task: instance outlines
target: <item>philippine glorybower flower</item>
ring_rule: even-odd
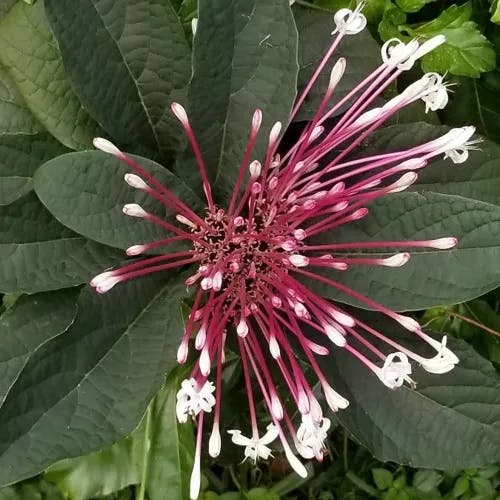
[[[133,160],[105,139],[97,138],[94,146],[124,161],[134,173],[125,174],[125,181],[133,188],[143,190],[175,212],[178,224],[169,223],[135,204],[124,205],[124,213],[164,228],[171,235],[161,241],[141,242],[127,249],[128,256],[137,256],[173,243],[186,242],[186,249],[147,257],[97,276],[90,282],[98,293],[105,293],[117,284],[152,273],[190,265],[193,270],[185,285],[194,288],[193,303],[177,353],[178,363],[186,363],[191,339],[199,354],[189,377],[183,381],[177,396],[177,416],[180,423],[195,418],[197,427],[195,463],[191,478],[191,498],[197,498],[200,487],[200,462],[205,415],[213,412],[208,451],[213,458],[220,454],[221,381],[226,338],[231,335],[239,347],[248,401],[251,430],[249,437],[237,429],[228,431],[234,444],[244,447],[244,456],[254,461],[272,456],[271,443],[277,438],[292,468],[303,477],[307,471],[297,456],[322,460],[329,422],[291,347],[291,339],[300,348],[322,389],[325,402],[334,411],[345,408],[350,403],[330,386],[316,359],[329,355],[331,349],[345,349],[392,390],[411,380],[411,359],[433,374],[450,371],[459,360],[446,346],[446,338],[439,342],[427,335],[415,320],[383,306],[321,273],[321,267],[342,273],[357,265],[397,267],[407,264],[411,249],[452,249],[458,242],[452,235],[436,235],[436,239],[421,241],[381,241],[317,244],[314,237],[367,216],[365,205],[380,197],[407,189],[432,158],[443,155],[455,163],[466,161],[469,149],[475,149],[474,127],[457,128],[432,141],[408,149],[361,158],[352,154],[363,140],[402,107],[421,99],[429,110],[442,109],[447,103],[447,89],[440,74],[428,73],[381,107],[369,107],[402,72],[411,68],[415,61],[444,42],[444,37],[437,36],[422,43],[415,39],[406,44],[394,39],[383,44],[381,65],[333,106],[328,106],[347,65],[342,57],[333,65],[328,86],[312,120],[306,125],[297,141],[286,151],[280,149],[281,122],[274,123],[268,135],[267,152],[261,162],[253,157],[253,148],[261,128],[262,112],[256,109],[251,122],[248,141],[228,206],[222,207],[215,203],[203,158],[184,108],[175,102],[170,107],[182,125],[196,157],[206,201],[206,212],[197,214]],[[317,295],[303,284],[314,280],[330,286],[394,320],[435,350],[435,355],[426,359],[344,311],[341,306]],[[334,40],[295,104],[289,119],[293,119],[343,37],[361,32],[367,22],[359,10],[342,9],[335,16]],[[256,416],[256,400],[264,402],[271,423],[263,430]],[[391,256],[384,258],[370,256],[369,250],[395,248]],[[330,128],[324,125],[348,102],[350,106]],[[351,250],[365,252],[365,257],[346,257]],[[285,406],[283,394],[290,395],[295,408]],[[311,330],[325,339],[323,343],[311,340]],[[290,411],[297,409],[300,416],[298,427]],[[276,380],[277,371],[283,379]]]

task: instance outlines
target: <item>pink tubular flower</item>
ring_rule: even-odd
[[[444,42],[444,37],[438,36],[422,43],[415,39],[407,44],[392,39],[382,47],[382,64],[332,107],[327,107],[348,63],[340,58],[333,67],[328,88],[311,122],[305,127],[295,145],[278,155],[281,127],[278,121],[269,132],[267,153],[261,162],[251,157],[262,122],[262,111],[256,110],[252,118],[249,138],[228,207],[216,206],[205,165],[185,109],[175,102],[171,108],[185,130],[198,164],[207,205],[204,215],[193,211],[113,144],[99,138],[94,141],[96,147],[119,158],[135,172],[124,177],[131,187],[145,191],[177,213],[177,224],[171,224],[133,203],[122,207],[127,216],[142,218],[163,228],[172,235],[161,241],[137,244],[127,249],[127,255],[133,256],[183,240],[187,245],[185,250],[151,256],[97,276],[90,282],[98,293],[105,293],[118,283],[151,273],[189,265],[195,268],[185,284],[195,287],[193,304],[177,354],[178,363],[185,363],[192,338],[199,356],[188,379],[184,380],[177,396],[177,417],[183,423],[190,416],[197,421],[196,457],[191,479],[191,498],[197,498],[200,487],[200,463],[204,415],[213,412],[212,429],[208,445],[209,454],[215,458],[221,451],[220,419],[222,370],[226,337],[232,334],[239,345],[249,407],[251,435],[245,438],[239,429],[229,431],[235,444],[245,446],[244,455],[252,460],[271,457],[271,442],[278,438],[290,465],[299,475],[306,476],[306,469],[291,449],[304,458],[322,459],[329,422],[323,415],[322,409],[290,346],[290,338],[297,342],[321,385],[326,402],[333,411],[347,407],[348,402],[329,385],[316,359],[328,355],[331,349],[346,349],[392,390],[411,380],[411,359],[433,374],[450,371],[459,360],[446,346],[446,337],[440,343],[424,333],[416,321],[393,311],[317,272],[318,268],[328,268],[342,272],[356,265],[399,267],[408,263],[411,248],[453,249],[458,240],[447,235],[427,241],[381,241],[317,244],[310,238],[367,216],[365,205],[382,196],[407,189],[432,158],[443,155],[460,164],[477,142],[470,140],[474,127],[454,128],[441,137],[409,149],[356,159],[347,158],[363,140],[402,107],[421,99],[429,110],[439,109],[447,103],[446,87],[441,76],[430,72],[382,106],[370,109],[370,105],[404,71],[409,69],[417,59]],[[424,358],[343,311],[341,307],[315,294],[303,284],[303,278],[320,281],[393,319],[437,351],[434,357]],[[342,9],[336,16],[333,42],[290,113],[292,120],[343,37],[360,32],[367,22],[359,10]],[[302,417],[297,430],[269,367],[267,348],[281,374],[285,386]],[[345,256],[344,250],[385,249],[389,247],[397,249],[389,258]],[[255,396],[266,405],[271,422],[264,433],[258,425],[255,406]],[[330,130],[324,123],[348,102],[350,106]],[[325,346],[312,341],[304,332],[304,326],[324,336]],[[342,150],[332,159],[332,150]]]

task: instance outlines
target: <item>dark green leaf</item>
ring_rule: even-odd
[[[375,484],[379,490],[387,490],[393,483],[393,475],[389,470],[381,468],[375,468],[371,470],[373,478]]]
[[[11,78],[4,68],[0,67],[0,137],[4,134],[35,134],[40,132],[44,129],[26,106],[23,98],[20,94]]]
[[[434,71],[442,73],[449,72],[453,74],[474,77],[478,77],[481,73],[493,70],[495,66],[495,52],[491,44],[479,30],[476,23],[470,20],[472,12],[471,4],[467,3],[460,6],[453,5],[444,11],[434,20],[414,29],[406,28],[410,35],[424,38],[430,38],[438,34],[443,34],[446,38],[446,42],[422,58],[422,66],[425,71]]]
[[[181,276],[175,274],[169,279],[144,279],[122,285],[101,297],[89,288],[83,291],[78,302],[78,313],[75,321],[65,333],[44,344],[30,359],[12,387],[0,410],[0,485],[6,485],[33,475],[60,459],[81,455],[107,446],[133,430],[141,418],[150,400],[162,384],[165,374],[176,364],[175,353],[183,328],[180,301],[187,293]]]
[[[471,151],[468,160],[463,164],[458,165],[454,164],[448,159],[438,159],[433,161],[424,169],[420,171],[418,181],[409,189],[415,191],[428,191],[461,196],[494,204],[500,205],[500,146],[489,140],[484,140],[480,145],[481,151]],[[364,144],[363,155],[380,154],[387,151],[394,151],[403,150],[436,138],[448,131],[449,127],[439,127],[424,123],[413,123],[386,127],[373,134]]]
[[[77,10],[73,0],[46,0],[47,15],[59,43],[65,66],[74,88],[89,113],[122,145],[133,145],[135,149],[145,147],[153,151],[178,149],[181,129],[170,112],[169,103],[185,95],[184,89],[190,78],[190,51],[180,22],[169,0],[143,0],[139,2],[131,2],[124,0],[79,0]]]
[[[364,30],[356,36],[345,36],[341,43],[315,85],[312,89],[296,119],[300,120],[311,119],[320,103],[328,84],[331,69],[340,57],[346,58],[347,62],[346,70],[335,91],[334,98],[329,102],[330,108],[339,101],[374,69],[380,64],[380,48],[368,31]],[[294,11],[294,16],[299,34],[299,62],[300,70],[298,79],[299,91],[306,85],[324,54],[334,39],[331,34],[333,21],[332,17],[329,13],[297,7]],[[337,111],[340,113],[346,110],[347,105]]]
[[[500,71],[493,71],[482,75],[480,79],[460,78],[454,78],[451,83],[457,83],[452,94],[450,94],[450,103],[440,114],[446,124],[461,126],[465,124],[475,125],[479,131],[495,141],[500,142],[500,102],[498,98],[500,91]]]
[[[413,390],[407,387],[391,390],[386,387],[362,364],[341,348],[334,351],[335,363],[329,362],[323,363],[323,367],[332,383],[339,392],[350,400],[350,406],[336,415],[358,441],[365,446],[379,459],[420,467],[439,469],[448,469],[490,465],[497,459],[500,453],[500,378],[490,363],[480,356],[466,343],[449,338],[448,345],[461,361],[450,373],[440,375],[428,374],[419,369],[414,370],[412,377],[417,382],[417,389]],[[353,316],[361,317],[373,327],[390,337],[401,337],[401,328],[376,313],[364,314],[360,311]]]
[[[0,61],[8,70],[29,108],[44,127],[62,143],[74,149],[85,147],[89,145],[98,128],[82,107],[78,99],[73,93],[62,66],[61,55],[44,19],[43,2],[39,1],[33,7],[19,1],[0,22]]]
[[[264,118],[262,130],[254,158],[262,154],[267,139],[270,125],[280,119],[285,125],[296,91],[297,61],[297,33],[287,0],[205,0],[199,3],[199,21],[193,49],[193,78],[189,92],[189,111],[193,127],[199,141],[210,177],[218,185],[233,186],[248,139],[253,113],[256,108],[262,109]],[[178,169],[186,169],[182,163]]]
[[[169,495],[177,500],[189,500],[189,482],[194,459],[194,436],[192,423],[179,424],[176,418],[176,396],[181,380],[179,370],[176,370],[169,379],[166,386],[154,400],[151,411],[151,428],[148,436],[151,440],[148,455],[148,461],[146,489],[149,500],[163,500],[165,496],[165,488],[168,484]]]
[[[67,330],[76,315],[76,306],[77,290],[65,290],[54,292],[44,293],[20,297],[0,318],[0,402],[4,400],[6,395],[30,357],[44,343]]]
[[[0,219],[2,223],[0,230],[0,292],[20,292],[33,293],[78,285],[86,282],[97,273],[115,263],[120,256],[115,250],[85,239],[60,225],[43,206],[32,192],[7,206],[0,206]]]
[[[98,242],[119,248],[127,248],[128,246],[166,238],[170,235],[163,229],[147,221],[124,215],[122,211],[123,204],[137,202],[145,209],[153,211],[162,218],[173,217],[172,211],[165,208],[144,192],[132,188],[123,181],[124,174],[130,171],[122,162],[112,156],[96,151],[67,154],[56,158],[43,165],[37,172],[35,178],[35,189],[42,202],[61,223],[80,234]],[[150,172],[153,176],[194,210],[200,212],[203,206],[197,195],[172,173],[151,160],[144,158],[132,156],[138,163]]]
[[[352,266],[346,271],[324,271],[328,276],[356,291],[395,310],[418,310],[438,305],[462,302],[477,297],[500,285],[500,270],[497,264],[500,260],[500,208],[490,204],[455,196],[426,192],[422,193],[403,193],[387,196],[370,205],[370,214],[359,222],[342,226],[340,230],[324,234],[318,239],[322,242],[342,242],[423,240],[454,236],[459,240],[458,246],[451,250],[436,250],[412,251],[412,257],[407,264],[399,268],[387,268],[380,266]],[[310,282],[311,286],[324,296],[366,307],[346,295],[337,294],[335,288]],[[388,251],[369,254],[379,256],[389,256],[395,252]],[[359,256],[363,251],[350,251],[350,255]]]

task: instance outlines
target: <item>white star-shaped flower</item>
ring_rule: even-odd
[[[188,415],[196,416],[202,411],[210,413],[216,401],[213,394],[215,388],[212,382],[206,381],[203,386],[199,387],[199,385],[194,378],[182,380],[181,387],[177,394],[176,414],[179,422],[184,423],[187,421]]]
[[[244,454],[246,459],[249,458],[255,463],[259,457],[267,461],[272,451],[267,445],[274,441],[278,435],[278,429],[271,423],[267,428],[267,432],[260,438],[249,438],[242,435],[240,430],[229,430],[228,433],[232,435],[232,442],[240,446],[245,446]]]

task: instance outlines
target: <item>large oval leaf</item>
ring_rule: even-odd
[[[500,455],[500,377],[491,364],[475,352],[468,344],[450,338],[448,344],[460,359],[460,363],[449,373],[442,375],[429,374],[417,369],[412,375],[417,384],[416,391],[404,386],[394,391],[387,388],[368,369],[342,349],[334,350],[334,362],[323,363],[323,367],[330,381],[338,391],[350,400],[350,406],[336,414],[340,421],[359,442],[365,446],[380,460],[388,460],[416,467],[443,469],[458,469],[492,465]],[[389,336],[399,335],[402,330],[374,313],[367,315],[364,311],[364,320]]]
[[[191,75],[190,52],[182,26],[169,0],[143,0],[131,2],[126,0],[79,0],[77,4],[72,0],[46,0],[47,15],[59,44],[66,69],[76,92],[93,117],[122,145],[146,146],[154,151],[177,148],[181,129],[170,112],[169,103],[179,98]]]
[[[33,293],[78,285],[87,282],[91,277],[115,263],[122,256],[115,250],[88,240],[72,232],[57,222],[44,207],[32,192],[7,206],[0,206],[0,219],[2,223],[0,230],[0,292],[20,292]]]
[[[0,410],[0,485],[6,485],[33,475],[59,459],[82,455],[109,445],[134,429],[139,422],[150,400],[162,385],[165,375],[176,363],[176,351],[182,333],[183,323],[180,300],[187,294],[182,278],[175,274],[169,279],[144,279],[125,284],[102,296],[87,288],[83,291],[78,302],[78,313],[74,322],[66,332],[46,343],[32,356],[11,388]]]
[[[0,61],[9,71],[31,111],[50,133],[67,146],[74,149],[79,149],[90,145],[92,137],[97,135],[98,127],[82,107],[78,99],[72,91],[63,67],[60,53],[44,18],[43,2],[39,1],[33,7],[24,2],[17,2],[0,22]]]
[[[55,158],[42,166],[35,175],[35,190],[46,207],[61,223],[80,234],[96,241],[119,248],[127,248],[128,246],[166,238],[168,234],[165,230],[149,222],[124,215],[122,209],[124,204],[134,202],[164,218],[173,218],[173,213],[142,191],[134,190],[123,181],[124,174],[131,171],[124,164],[112,156],[96,151],[88,152],[72,153]],[[145,158],[132,156],[138,163],[150,172],[153,176],[194,210],[202,213],[203,204],[190,188],[171,172],[152,161]]]
[[[492,141],[484,139],[480,146],[480,151],[470,151],[468,160],[463,164],[456,165],[448,159],[441,159],[435,160],[427,167],[419,172],[419,177],[417,181],[409,190],[418,191],[431,191],[440,193],[457,195],[500,205],[500,146]],[[365,156],[391,151],[403,150],[439,137],[448,131],[449,127],[431,125],[427,123],[411,123],[413,124],[396,125],[382,128],[373,134],[365,141],[362,151]]]
[[[76,316],[76,301],[78,294],[78,289],[36,294],[29,296],[21,296],[0,318],[0,402],[2,402],[30,357],[39,347],[52,338],[66,331]]]
[[[297,66],[297,33],[287,0],[205,0],[199,3],[199,21],[193,44],[193,77],[189,91],[189,112],[211,179],[225,188],[224,193],[233,185],[248,139],[253,112],[257,108],[263,109],[264,123],[256,154],[261,154],[268,135],[267,131],[272,123],[279,120],[286,124],[296,91]],[[190,173],[179,170],[183,176]]]
[[[500,285],[500,208],[493,205],[460,197],[427,192],[423,193],[403,193],[387,196],[370,205],[370,212],[364,220],[343,226],[340,230],[325,233],[318,239],[323,243],[331,242],[396,241],[430,239],[451,236],[459,238],[459,245],[453,250],[436,250],[412,251],[412,259],[401,268],[389,268],[381,266],[352,266],[346,271],[324,271],[331,278],[395,310],[419,310],[438,305],[462,302],[484,294]],[[337,294],[335,288],[312,282],[311,286],[325,296],[363,307],[367,305],[354,301],[350,296]],[[381,256],[388,256],[395,252],[387,251],[377,253]],[[349,254],[359,256],[363,251],[354,251]]]

